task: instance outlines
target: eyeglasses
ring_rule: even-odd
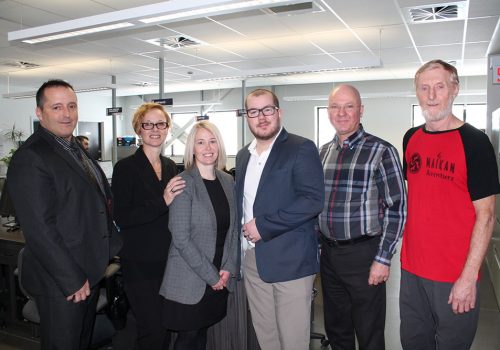
[[[154,129],[155,125],[158,130],[163,130],[167,128],[168,127],[168,123],[166,122],[159,122],[155,123],[149,122],[144,122],[146,123],[141,123],[141,125],[142,129],[146,130],[150,130]]]
[[[270,116],[275,114],[275,113],[279,108],[275,106],[265,106],[264,108],[260,109],[255,108],[247,109],[246,112],[247,117],[251,118],[255,118],[259,116],[261,112],[263,116]]]
[[[346,113],[351,113],[355,111],[355,109],[359,107],[359,106],[352,104],[347,104],[342,106],[340,105],[335,105],[335,104],[328,107],[333,113],[339,113],[343,108]]]

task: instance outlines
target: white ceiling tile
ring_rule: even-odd
[[[499,20],[498,16],[496,17],[487,17],[476,19],[470,19],[468,22],[466,41],[468,42],[487,41],[491,40],[496,26]]]
[[[458,21],[453,21],[434,23],[414,24],[410,26],[410,30],[417,46],[432,45],[439,45],[445,43],[461,43],[463,38],[464,22],[463,20],[456,20]]]
[[[449,44],[447,45],[441,45],[421,47],[420,46],[419,51],[424,61],[427,61],[435,59],[441,59],[447,61],[457,61],[461,59],[462,49],[462,44]]]
[[[67,0],[0,0],[0,80],[7,76],[14,86],[36,86],[55,75],[79,84],[109,81],[111,73],[127,84],[142,82],[158,84],[158,57],[164,57],[165,77],[171,90],[175,87],[197,89],[203,76],[214,78],[231,75],[247,76],[259,71],[271,73],[319,69],[345,69],[349,67],[378,66],[382,59],[383,67],[367,69],[358,79],[388,79],[411,76],[421,64],[397,8],[429,4],[424,0],[358,0],[352,1],[314,0],[326,10],[321,13],[303,13],[290,16],[269,15],[259,10],[213,17],[213,20],[202,18],[117,32],[100,33],[82,38],[36,45],[14,45],[7,41],[7,32],[32,26],[50,24],[59,21],[159,2],[161,0],[72,0],[69,7]],[[484,57],[500,15],[500,0],[470,0],[463,71],[485,74],[487,62]],[[428,24],[410,24],[409,28],[423,60],[439,57],[448,60],[461,60],[464,20]],[[281,76],[268,81],[289,83],[328,79],[356,79],[356,71],[348,70],[344,72]],[[164,49],[144,41],[177,35],[187,36],[207,44],[173,51]],[[41,64],[40,68],[27,70],[17,67],[9,67],[1,63],[23,61]],[[331,7],[346,23],[341,22],[323,3]],[[267,81],[261,77],[252,81]],[[356,35],[349,31],[347,25]]]
[[[403,24],[398,25],[393,25],[378,27],[359,28],[354,31],[360,36],[364,43],[368,45],[372,49],[377,49],[381,47],[382,49],[399,48],[407,47],[412,45],[411,40]]]
[[[365,46],[348,30],[338,30],[327,32],[317,33],[313,35],[306,36],[307,40],[308,40],[317,45],[329,53],[333,53],[353,51],[365,50]]]
[[[489,44],[489,42],[479,42],[477,43],[471,43],[466,45],[465,52],[465,59],[482,59],[486,60],[487,55],[487,51]]]
[[[469,0],[469,18],[481,17],[494,16],[498,17],[500,14],[500,2],[497,0]]]
[[[394,48],[386,49],[382,50],[381,55],[381,59],[384,65],[388,65],[395,64],[402,62],[411,62],[413,61],[418,62],[418,57],[417,53],[414,48],[410,46],[405,48]]]
[[[330,0],[326,1],[341,18],[352,28],[360,28],[372,26],[377,26],[392,25],[401,23],[402,21],[394,1],[390,0],[377,1],[369,0],[346,1]]]

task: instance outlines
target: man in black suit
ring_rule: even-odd
[[[78,120],[77,97],[71,85],[61,80],[50,80],[40,87],[36,96],[36,114],[40,121],[40,127],[15,153],[8,169],[8,186],[26,241],[22,267],[23,283],[26,290],[34,296],[40,315],[42,349],[89,349],[98,295],[98,286],[110,259],[118,250],[117,235],[112,235],[113,225],[111,218],[111,193],[105,177],[100,168],[82,149],[72,134]]]

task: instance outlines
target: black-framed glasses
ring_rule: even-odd
[[[141,123],[141,125],[142,129],[147,130],[151,130],[156,126],[157,129],[159,130],[163,130],[167,128],[168,127],[168,123],[166,122],[159,122],[155,123],[149,122],[143,122],[145,123]]]
[[[279,108],[275,106],[265,106],[265,107],[261,109],[253,108],[247,109],[246,112],[247,117],[251,118],[255,118],[259,116],[261,112],[263,116],[271,116],[275,114],[275,113]]]

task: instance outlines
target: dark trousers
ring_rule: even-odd
[[[85,350],[89,349],[91,341],[99,292],[99,288],[91,288],[91,295],[85,300],[75,304],[73,301],[68,301],[62,296],[56,297],[36,296],[35,300],[40,316],[41,350]]]
[[[460,314],[453,313],[451,305],[447,303],[453,284],[433,281],[419,277],[401,269],[400,308],[401,325],[400,333],[403,350],[417,350],[421,349],[432,350],[469,350],[473,342],[479,319],[479,284],[477,284],[476,304],[474,309],[466,313]]]
[[[378,250],[380,238],[373,239],[355,244],[336,247],[323,243],[321,253],[321,278],[324,306],[324,319],[327,336],[335,350],[355,350],[355,336],[358,341],[360,350],[381,350],[385,349],[384,333],[386,309],[386,288],[385,283],[374,286],[368,285],[369,271]]]
[[[123,259],[121,261],[124,283],[124,289],[132,311],[137,323],[137,337],[135,350],[167,350],[170,342],[170,333],[162,325],[161,315],[162,305],[162,297],[158,294],[162,280],[166,262],[139,262]]]
[[[174,350],[205,350],[207,342],[207,328],[203,328],[203,329],[187,331],[178,331],[177,336],[174,346]]]

